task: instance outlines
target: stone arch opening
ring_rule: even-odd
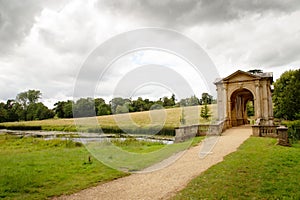
[[[253,106],[254,106],[254,111],[255,113],[255,108],[254,97],[253,93],[249,90],[245,88],[240,88],[242,89],[238,89],[233,92],[230,97],[230,114],[229,119],[231,126],[238,126],[242,125],[247,124],[249,123],[248,119],[247,108],[247,104],[250,100],[251,101]]]

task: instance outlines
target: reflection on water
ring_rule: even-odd
[[[63,137],[47,136],[49,137],[44,137],[45,140],[59,139],[64,140],[71,140],[75,142],[80,142],[84,144],[86,144],[90,142],[99,142],[108,141],[119,140],[123,141],[129,138],[124,137],[126,138],[115,138],[97,137]],[[161,139],[153,139],[141,137],[134,138],[140,141],[156,142],[160,142],[167,145],[169,144],[173,144],[174,142],[173,140]]]

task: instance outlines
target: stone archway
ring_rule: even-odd
[[[217,88],[218,97],[217,95],[218,103],[218,117],[219,121],[224,121],[227,129],[228,128],[248,123],[246,112],[246,104],[248,101],[252,101],[254,106],[255,113],[254,114],[255,120],[262,125],[273,125],[273,109],[271,93],[271,85],[273,81],[273,77],[272,73],[261,73],[253,74],[239,70],[234,73],[230,75],[225,78],[217,80],[215,84]]]
[[[251,91],[248,90],[244,88],[240,89],[238,89],[233,92],[230,97],[230,117],[229,115],[230,124],[233,126],[237,126],[241,125],[248,124],[247,105],[248,101],[250,101],[254,102],[254,96]]]

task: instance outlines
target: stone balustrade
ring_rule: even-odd
[[[175,134],[176,132],[175,138],[175,142],[182,142],[187,140],[196,136],[215,135],[221,135],[225,128],[224,123],[224,121],[220,121],[214,124],[201,124],[185,126],[180,127],[175,129]]]

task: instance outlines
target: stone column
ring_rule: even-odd
[[[231,119],[232,121],[231,110],[231,100],[229,100],[231,99],[227,100],[227,108],[226,119],[229,120],[228,126],[231,127],[232,127],[232,123]]]
[[[224,107],[223,100],[224,102],[223,95],[223,89],[221,84],[218,84],[217,87],[217,93],[218,109],[218,120],[220,121],[224,119]]]
[[[256,97],[255,102],[256,100],[255,105],[256,105],[255,108],[256,116],[257,118],[261,118],[261,105],[260,100],[261,102],[260,95],[260,86],[259,81],[257,81],[255,82],[256,92]]]
[[[268,109],[269,108],[268,103],[268,94],[267,87],[267,83],[265,80],[263,83],[263,116],[264,120],[268,121],[266,120],[268,120],[268,116],[269,112]]]
[[[225,117],[222,119],[228,119],[228,113],[227,100],[228,86],[229,85],[225,84],[223,86],[223,98],[224,102],[223,100],[224,113],[223,117]]]
[[[272,97],[270,85],[268,83],[268,99],[269,97],[268,101],[269,111],[269,117],[268,115],[269,121],[269,125],[273,125],[273,118],[274,120],[273,115],[273,110]]]

